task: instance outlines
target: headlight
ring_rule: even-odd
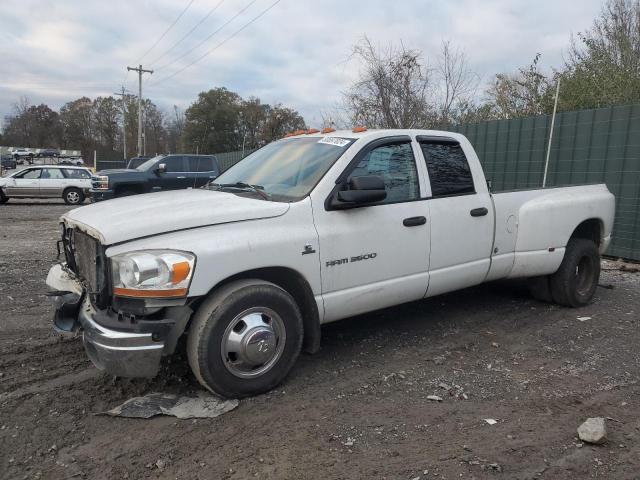
[[[154,298],[165,297],[187,297],[195,263],[195,256],[189,252],[160,250],[144,250],[113,256],[111,260],[113,287],[113,293],[118,296]]]
[[[101,175],[99,176],[93,176],[92,179],[92,185],[94,189],[101,190],[108,190],[109,182],[109,178],[110,177]]]

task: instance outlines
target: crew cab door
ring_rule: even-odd
[[[192,180],[188,177],[187,172],[186,157],[179,155],[174,155],[163,158],[157,164],[165,164],[165,172],[156,174],[156,178],[151,179],[152,186],[151,191],[168,190],[185,189],[192,186]]]
[[[32,168],[21,171],[10,180],[5,188],[9,197],[13,196],[18,197],[35,197],[39,196],[39,180],[41,173],[41,169],[37,168]]]
[[[197,155],[197,156],[186,156],[188,170],[187,175],[190,180],[191,187],[195,188],[199,188],[212,181],[219,175],[218,167],[214,157],[212,156]]]
[[[424,297],[428,282],[429,225],[428,201],[420,199],[423,188],[416,159],[416,146],[407,135],[375,140],[363,147],[337,179],[335,187],[329,196],[324,198],[312,197],[314,221],[319,237],[320,269],[326,322]],[[338,191],[348,189],[351,178],[372,175],[380,177],[384,180],[387,198],[375,203],[337,208],[331,204]]]
[[[427,137],[417,136],[420,146],[421,160],[426,164],[431,192],[430,204],[431,224],[431,240],[429,285],[427,297],[481,283],[489,271],[494,228],[494,213],[491,199],[477,158],[472,158],[475,174],[470,165],[464,150],[458,141],[444,137]]]

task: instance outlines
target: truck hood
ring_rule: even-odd
[[[289,209],[289,204],[267,201],[240,196],[230,193],[197,189],[189,189],[130,196],[97,203],[71,210],[60,218],[69,226],[73,226],[100,240],[103,245],[110,245],[143,237],[187,229],[226,223],[275,217],[282,215]]]

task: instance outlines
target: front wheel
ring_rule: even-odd
[[[84,202],[85,198],[84,193],[80,189],[74,188],[70,188],[66,190],[63,195],[63,198],[66,204],[71,205],[78,205]]]
[[[587,305],[593,299],[600,275],[600,257],[597,245],[593,241],[575,237],[568,242],[563,260],[557,272],[550,276],[549,282],[551,293],[555,302],[561,305],[573,307],[579,307]]]
[[[9,197],[7,197],[0,189],[0,204],[4,204],[9,201]]]
[[[197,311],[188,332],[187,348],[189,363],[198,381],[206,388],[224,397],[239,398],[255,395],[269,391],[282,382],[293,366],[301,349],[303,333],[302,318],[299,308],[289,293],[272,283],[259,280],[240,280],[224,286],[208,298]]]

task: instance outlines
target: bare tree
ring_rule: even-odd
[[[509,119],[550,113],[553,105],[553,90],[554,80],[542,72],[539,65],[540,54],[537,54],[529,67],[520,68],[516,74],[498,74],[486,93],[487,97],[487,104],[491,106],[496,118]]]
[[[479,82],[479,77],[469,68],[465,52],[458,48],[452,47],[450,41],[443,41],[438,64],[438,73],[440,78],[442,93],[441,91],[442,98],[439,108],[439,116],[438,120],[443,126],[452,123],[457,120],[460,115],[462,110],[466,111],[466,107],[471,103]]]
[[[423,127],[434,118],[433,106],[428,101],[431,84],[431,71],[422,63],[420,52],[391,44],[384,48],[376,48],[366,36],[353,49],[352,58],[356,58],[361,64],[360,77],[344,95],[344,101],[353,124],[361,124],[377,128],[408,128]]]
[[[346,112],[338,106],[333,107],[335,108],[329,108],[321,110],[319,114],[321,119],[321,123],[320,128],[347,129],[354,125],[350,121],[345,118],[345,116],[349,116],[349,112]]]

